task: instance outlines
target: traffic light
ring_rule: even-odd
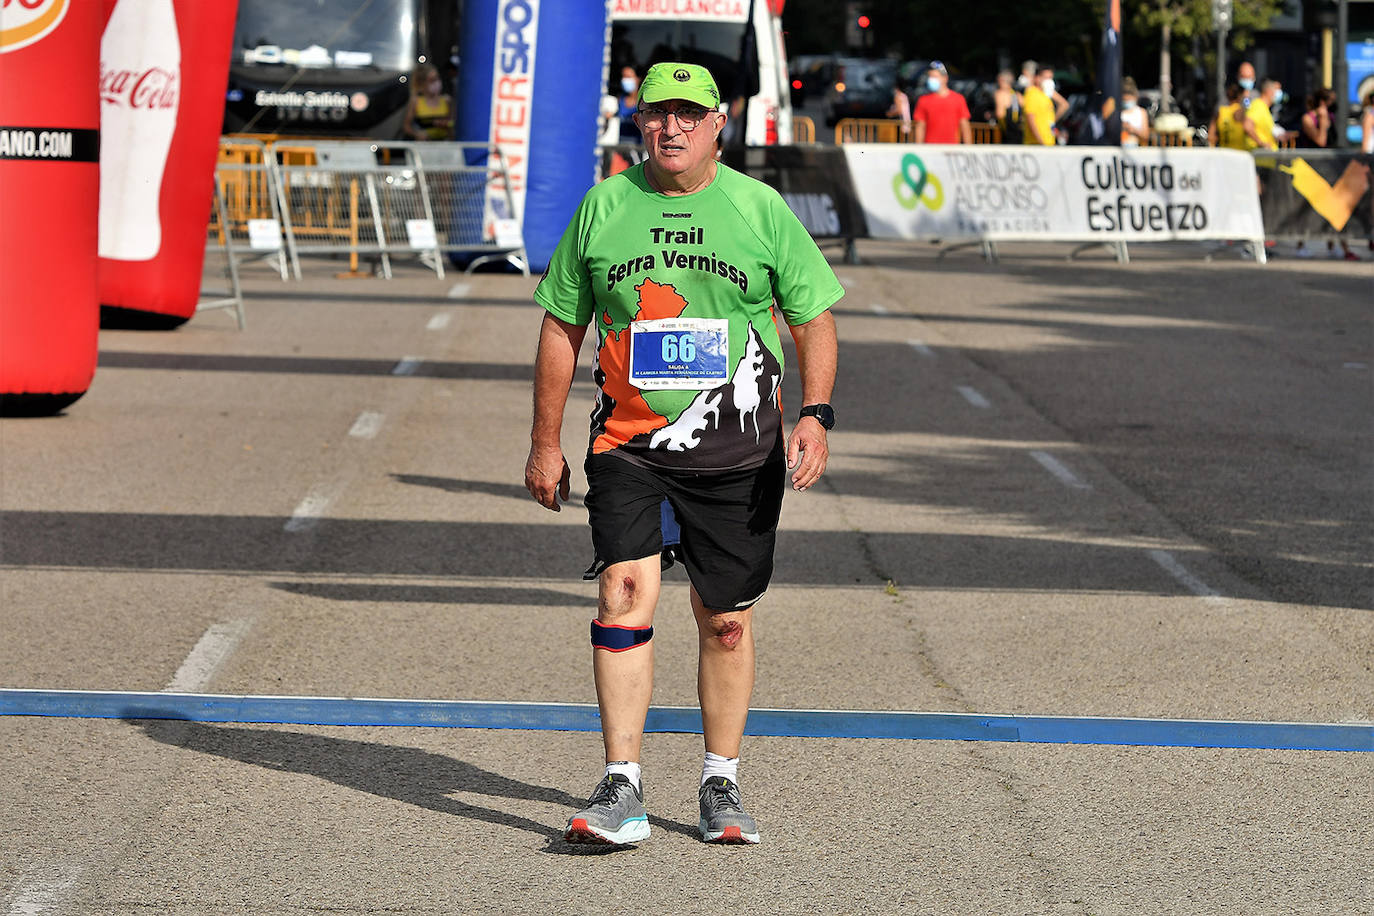
[[[1212,0],[1212,22],[1214,31],[1229,31],[1232,27],[1233,15],[1232,0]]]
[[[868,29],[871,24],[870,18],[866,15],[859,15],[856,20],[857,24],[860,29]]]

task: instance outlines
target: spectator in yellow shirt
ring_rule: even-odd
[[[1241,104],[1242,90],[1238,83],[1232,82],[1226,86],[1226,103],[1218,107],[1208,130],[1208,141],[1210,146],[1242,150],[1246,149],[1245,142],[1247,137],[1238,119]]]
[[[1054,125],[1067,109],[1067,101],[1061,106],[1062,96],[1057,95],[1053,67],[1042,65],[1036,74],[1033,82],[1024,92],[1022,105],[1025,124],[1023,140],[1025,144],[1053,146],[1057,143]]]
[[[1261,82],[1259,97],[1250,101],[1248,105],[1242,104],[1240,118],[1246,138],[1246,150],[1253,150],[1257,148],[1270,149],[1277,149],[1278,145],[1271,107],[1281,99],[1282,93],[1280,82],[1271,78],[1266,78]]]

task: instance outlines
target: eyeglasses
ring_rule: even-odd
[[[652,130],[658,130],[666,126],[668,115],[675,115],[679,128],[685,132],[690,132],[697,128],[706,117],[714,112],[711,108],[691,107],[674,110],[670,110],[654,107],[643,107],[638,110],[643,127]]]

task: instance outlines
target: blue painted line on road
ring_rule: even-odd
[[[1345,751],[1374,751],[1374,723],[1319,723],[1002,715],[881,711],[751,709],[746,734],[776,737],[963,740],[1041,743]],[[600,731],[597,706],[581,704],[234,695],[19,689],[0,689],[0,716],[135,719],[177,719],[200,722],[356,726],[407,726],[572,731]],[[700,734],[700,712],[694,707],[652,707],[645,731]]]

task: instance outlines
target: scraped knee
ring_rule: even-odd
[[[609,622],[629,614],[635,606],[636,600],[642,588],[632,575],[620,575],[618,576],[603,576],[601,586],[599,600],[599,618],[604,622]]]
[[[742,622],[734,616],[727,617],[721,614],[711,615],[708,620],[707,625],[710,638],[727,650],[734,650],[739,646],[745,633],[745,628]]]

